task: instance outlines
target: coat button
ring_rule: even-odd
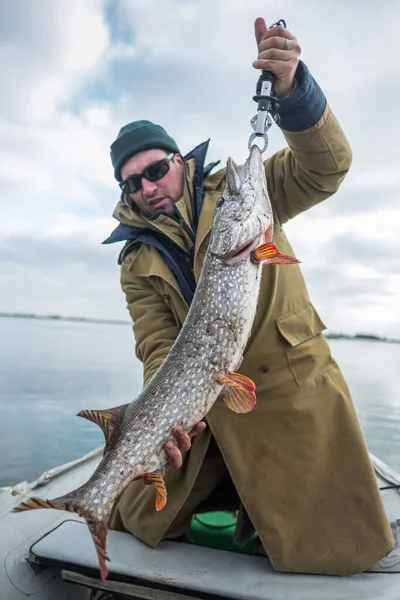
[[[267,373],[270,369],[270,367],[266,365],[262,365],[264,366],[261,366],[260,371],[263,373]]]

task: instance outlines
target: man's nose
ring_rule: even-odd
[[[156,182],[151,182],[145,178],[143,176],[142,181],[142,191],[145,196],[153,196],[157,188]]]

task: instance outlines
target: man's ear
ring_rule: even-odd
[[[183,170],[185,165],[185,163],[183,157],[179,154],[175,154],[174,158],[173,159],[176,164],[179,168],[181,170]]]

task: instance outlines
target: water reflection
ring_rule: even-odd
[[[329,342],[333,353],[343,372],[350,389],[361,425],[370,451],[377,455],[395,469],[400,471],[400,380],[397,373],[400,362],[400,345],[375,342],[333,340]]]
[[[103,443],[103,436],[98,426],[75,416],[83,408],[105,408],[128,402],[140,392],[142,379],[142,367],[135,357],[132,332],[129,326],[100,325],[45,321],[27,321],[16,319],[0,319],[0,399],[1,423],[0,446],[0,486],[11,485],[23,480],[31,481],[40,475],[43,471],[78,457]],[[374,453],[400,472],[400,384],[396,375],[400,357],[400,346],[367,342],[333,340],[331,344],[332,351],[347,379],[369,448]]]
[[[0,407],[2,418],[0,445],[0,486],[13,484],[24,479],[33,480],[45,470],[78,457],[103,443],[103,434],[98,427],[75,415],[84,408],[106,408],[130,401],[141,389],[142,371],[141,366],[134,356],[132,333],[129,327],[52,322],[26,321],[15,319],[0,319],[0,337],[3,341],[0,350]]]

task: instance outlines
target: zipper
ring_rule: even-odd
[[[178,216],[179,220],[179,225],[182,230],[186,233],[191,241],[191,242],[195,243],[195,235],[191,228],[189,227],[180,212],[178,208],[175,205],[175,210]]]
[[[192,250],[186,250],[182,249],[179,245],[175,244],[182,252],[188,256],[188,264],[193,272],[194,260],[195,236],[192,230],[187,224],[180,212],[178,208],[175,205],[176,216],[169,215],[165,214],[166,217],[171,219],[178,223],[181,230],[188,236],[192,243]]]
[[[195,241],[195,235],[191,228],[189,227],[180,212],[176,206],[174,206],[177,216],[177,217],[164,213],[164,217],[168,218],[178,223],[179,227],[184,231],[194,245]]]

